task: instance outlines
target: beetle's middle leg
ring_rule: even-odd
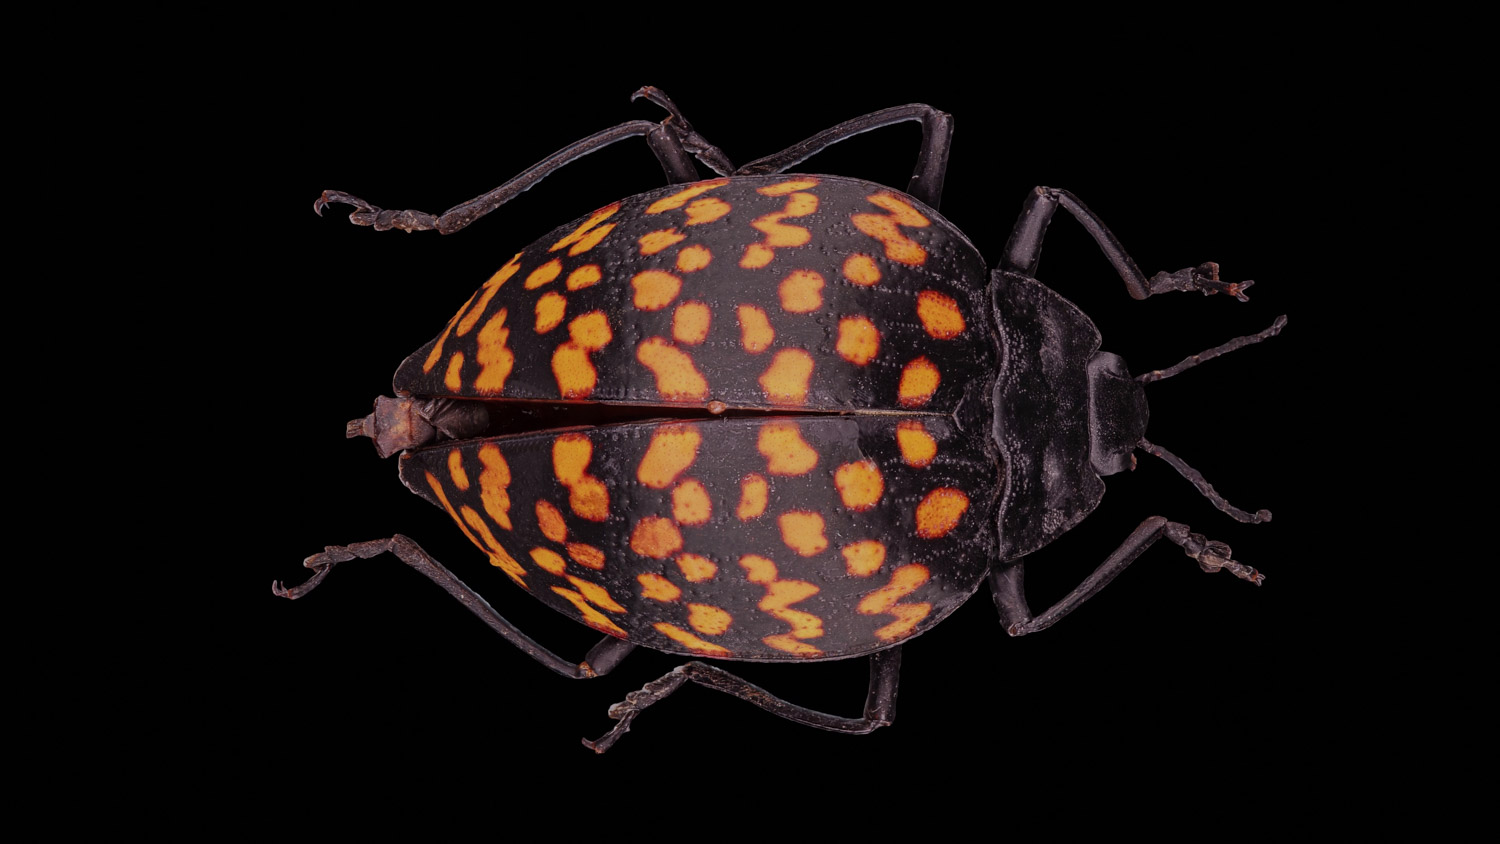
[[[619,721],[610,732],[596,741],[584,740],[584,744],[599,753],[605,752],[629,730],[632,722],[645,708],[665,698],[688,681],[738,697],[780,717],[802,724],[830,731],[852,734],[867,734],[894,721],[902,649],[899,646],[870,655],[870,684],[862,718],[850,718],[831,715],[786,702],[738,676],[712,665],[696,661],[683,664],[666,675],[627,695],[626,700],[610,708],[609,716]]]
[[[1209,262],[1174,272],[1159,272],[1148,280],[1114,235],[1097,216],[1068,191],[1042,186],[1034,189],[1028,197],[1002,256],[1000,268],[1034,277],[1047,227],[1059,205],[1067,210],[1091,235],[1124,281],[1130,296],[1139,300],[1158,293],[1197,290],[1205,294],[1224,293],[1243,302],[1249,300],[1245,293],[1255,282],[1249,280],[1232,283],[1219,280],[1217,263]]]
[[[1264,576],[1254,569],[1231,559],[1231,550],[1226,544],[1207,540],[1201,534],[1191,533],[1188,526],[1156,516],[1144,521],[1106,561],[1068,595],[1040,615],[1033,617],[1024,595],[1024,564],[1020,560],[990,572],[990,584],[993,597],[1003,625],[1012,637],[1041,631],[1051,626],[1096,594],[1156,541],[1164,537],[1178,545],[1207,572],[1224,569],[1238,577],[1260,585]]]

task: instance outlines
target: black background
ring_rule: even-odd
[[[1028,54],[931,69],[932,59],[876,46],[826,63],[796,61],[783,51],[747,76],[745,55],[645,64],[565,55],[476,69],[380,67],[343,54],[307,84],[268,86],[254,104],[265,159],[283,163],[250,191],[276,199],[242,253],[259,274],[245,291],[257,331],[244,340],[266,386],[233,427],[255,443],[241,463],[246,477],[274,479],[274,493],[245,492],[248,541],[233,566],[236,588],[255,594],[226,722],[214,720],[271,771],[266,792],[286,801],[322,782],[434,784],[465,780],[509,801],[583,805],[653,791],[717,801],[746,796],[879,791],[884,783],[932,790],[983,771],[983,787],[1086,793],[1099,784],[1132,800],[1188,794],[1207,799],[1300,803],[1345,740],[1334,705],[1347,676],[1342,635],[1324,622],[1336,562],[1318,509],[1327,492],[1317,457],[1341,424],[1330,408],[1327,303],[1326,214],[1310,211],[1309,191],[1336,175],[1344,105],[1296,83],[1297,70],[1144,63],[1124,54],[1067,70]],[[739,164],[776,151],[844,119],[892,105],[923,101],[954,115],[956,127],[942,210],[993,263],[1033,185],[1069,188],[1108,224],[1147,274],[1217,260],[1226,279],[1256,279],[1250,303],[1181,293],[1135,302],[1083,230],[1061,212],[1049,232],[1038,276],[1087,312],[1134,371],[1161,367],[1290,315],[1283,335],[1150,388],[1150,438],[1192,463],[1235,505],[1276,512],[1272,524],[1244,526],[1219,513],[1166,465],[1143,455],[1137,472],[1112,477],[1098,512],[1027,564],[1031,601],[1037,610],[1064,594],[1151,514],[1187,523],[1267,574],[1263,588],[1200,571],[1171,544],[1159,543],[1101,594],[1051,631],[1013,641],[1000,628],[986,588],[935,631],[906,645],[896,725],[864,738],[824,733],[774,718],[741,701],[691,686],[645,713],[613,751],[596,759],[578,741],[608,731],[607,707],[680,661],[640,650],[606,679],[565,681],[505,644],[434,586],[390,557],[342,565],[314,595],[293,604],[268,595],[270,580],[302,581],[301,558],[325,546],[403,533],[415,539],[548,649],[578,659],[599,637],[523,595],[462,537],[445,514],[409,493],[365,441],[343,439],[344,421],[365,414],[403,358],[434,335],[474,288],[522,247],[560,223],[664,181],[643,140],[627,141],[575,163],[460,234],[378,232],[310,211],[322,189],[343,189],[383,207],[440,211],[492,188],[564,145],[627,119],[658,119],[659,109],[627,96],[643,83],[663,88],[703,134]],[[855,662],[743,668],[745,676],[792,702],[852,716],[862,707],[867,667]],[[918,128],[909,123],[857,137],[795,169],[855,176],[903,188],[917,150]]]

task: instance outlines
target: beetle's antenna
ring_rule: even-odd
[[[1163,459],[1196,487],[1200,493],[1210,500],[1218,509],[1239,521],[1249,523],[1260,523],[1270,521],[1272,517],[1270,510],[1262,509],[1253,514],[1235,507],[1217,493],[1201,474],[1172,453],[1142,438],[1137,447],[1156,457]]]
[[[1258,343],[1278,334],[1286,324],[1287,319],[1285,314],[1277,317],[1269,328],[1254,335],[1243,336],[1195,355],[1190,356],[1169,369],[1146,372],[1136,378],[1137,382],[1144,384],[1166,379],[1211,359],[1246,346]]]

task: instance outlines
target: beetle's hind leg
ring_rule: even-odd
[[[849,718],[831,715],[789,703],[729,672],[702,662],[689,662],[627,696],[626,700],[611,707],[609,716],[619,721],[610,732],[596,741],[583,740],[585,745],[599,753],[605,752],[629,730],[634,719],[647,707],[662,700],[688,681],[735,696],[780,717],[802,724],[830,731],[852,734],[866,734],[893,723],[901,657],[900,646],[870,655],[870,685],[862,718]]]
[[[992,570],[990,580],[992,594],[1003,625],[1012,637],[1041,631],[1053,625],[1096,594],[1160,538],[1164,537],[1178,545],[1207,572],[1226,570],[1238,577],[1259,585],[1265,577],[1253,568],[1230,559],[1231,551],[1227,544],[1207,540],[1200,534],[1192,533],[1188,526],[1156,516],[1144,521],[1106,561],[1068,595],[1040,615],[1033,617],[1024,595],[1024,564],[1020,561]]]
[[[367,559],[389,552],[440,586],[509,642],[551,670],[566,677],[581,679],[601,676],[612,670],[636,646],[626,641],[607,636],[591,650],[582,662],[570,662],[541,646],[496,612],[491,605],[408,537],[397,535],[390,538],[357,543],[346,546],[327,546],[323,552],[308,557],[303,564],[315,574],[301,585],[288,588],[277,582],[273,583],[273,594],[294,600],[303,597],[319,585],[336,564],[356,559]]]

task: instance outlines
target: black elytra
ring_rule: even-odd
[[[688,681],[724,691],[793,721],[840,732],[866,733],[893,721],[902,643],[941,622],[988,580],[1003,623],[1013,637],[1047,628],[1088,599],[1159,538],[1168,538],[1209,572],[1223,569],[1258,584],[1261,574],[1230,558],[1229,548],[1158,516],[1145,520],[1083,583],[1047,611],[1033,616],[1023,595],[1023,560],[1086,518],[1103,497],[1103,477],[1133,467],[1137,449],[1165,458],[1230,516],[1253,523],[1270,519],[1233,508],[1181,460],[1146,440],[1145,384],[1279,332],[1286,320],[1161,370],[1133,378],[1082,311],[1033,277],[1046,228],[1059,205],[1085,226],[1137,299],[1174,290],[1245,298],[1251,282],[1221,282],[1213,263],[1146,278],[1105,226],[1068,191],[1040,187],[1030,195],[998,265],[991,271],[968,239],[938,213],[953,125],[948,115],[924,105],[906,105],[846,121],[784,151],[736,169],[659,90],[636,92],[667,110],[667,120],[627,122],[574,143],[493,191],[441,214],[383,210],[347,194],[328,190],[314,205],[351,204],[353,223],[385,229],[456,231],[507,202],[561,166],[619,140],[644,135],[667,175],[669,186],[609,205],[553,231],[509,260],[395,376],[395,392],[348,432],[371,437],[383,457],[398,453],[402,480],[443,510],[497,567],[543,602],[607,635],[580,663],[562,659],[529,638],[412,541],[402,536],[328,549],[307,559],[313,578],[276,594],[297,599],[314,589],[338,562],[391,552],[439,584],[509,641],[565,677],[594,677],[609,672],[637,645],[698,658],[734,661],[812,661],[869,656],[872,683],[862,718],[836,717],[783,701],[709,662],[689,661],[611,708],[615,729],[589,746],[603,753],[643,710]],[[869,129],[916,120],[924,133],[915,171],[905,193],[867,181],[785,171],[826,147]],[[720,176],[702,181],[695,158]],[[591,425],[574,421],[586,405]]]

